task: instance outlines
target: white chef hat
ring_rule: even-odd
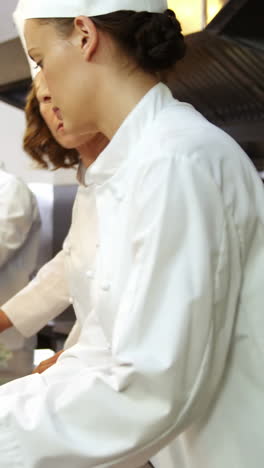
[[[37,18],[74,18],[81,15],[88,16],[97,16],[106,14],[121,10],[144,11],[160,13],[164,12],[167,8],[167,0],[22,0],[23,6],[22,5],[24,19]]]
[[[32,78],[33,80],[40,70],[40,68],[36,66],[35,62],[30,58],[27,52],[27,49],[24,34],[24,27],[25,19],[23,15],[23,8],[24,0],[20,0],[14,13],[13,12],[13,17],[18,33],[28,61]]]
[[[29,62],[32,78],[34,78],[40,70],[35,64],[33,60],[28,56],[24,36],[24,23],[26,19],[37,18],[74,18],[81,15],[88,16],[97,16],[110,13],[121,10],[146,11],[156,13],[162,13],[168,8],[167,4],[167,0],[19,0],[18,4],[13,16],[24,49]]]

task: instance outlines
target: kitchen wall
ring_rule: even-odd
[[[14,38],[17,37],[17,33],[12,19],[12,14],[16,7],[17,3],[18,0],[1,0],[0,11],[1,15],[0,16],[0,40],[1,42],[9,40]]]

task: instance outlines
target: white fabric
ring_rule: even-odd
[[[23,286],[26,284],[36,268],[40,225],[39,214],[35,198],[24,182],[16,177],[4,171],[0,170],[0,269],[1,273],[0,278],[0,304],[8,299]]]
[[[65,248],[70,289],[78,319],[82,329],[78,343],[62,355],[55,366],[43,373],[12,382],[0,388],[0,452],[1,468],[50,468],[114,468],[139,468],[151,457],[155,468],[258,468],[262,466],[264,409],[263,404],[264,376],[262,371],[263,353],[263,333],[264,193],[261,181],[245,154],[231,138],[209,123],[189,105],[175,101],[165,85],[158,85],[151,90],[127,118],[109,145],[86,173],[86,185],[74,208],[72,229]],[[165,450],[154,456],[164,446]]]
[[[39,214],[35,197],[24,182],[18,178],[0,169],[0,305],[9,299],[27,284],[36,270],[39,244],[40,228]],[[22,335],[14,330],[9,330],[0,335],[0,342],[6,345],[13,350],[19,349],[23,347],[25,341]]]
[[[81,333],[81,329],[80,325],[78,321],[76,321],[73,326],[64,344],[64,349],[67,349],[75,345],[78,341]]]
[[[55,0],[20,0],[18,5],[22,12],[24,19],[35,18],[56,18],[63,17],[74,18],[80,15],[91,16],[97,16],[121,10],[146,11],[161,13],[168,9],[166,0]]]
[[[24,28],[25,20],[22,13],[20,6],[20,1],[17,7],[17,8],[13,14],[13,17],[16,27],[18,33],[23,47],[28,61],[29,66],[32,79],[34,79],[40,70],[39,71],[39,67],[36,67],[36,63],[32,60],[28,54],[27,49],[26,43],[24,35]]]
[[[41,269],[33,280],[22,290],[3,305],[2,308],[14,325],[25,337],[29,337],[36,333],[51,320],[64,311],[70,304],[70,300],[68,284],[65,275],[65,255],[62,250],[57,256],[45,265]]]
[[[24,288],[3,305],[1,308],[11,321],[16,329],[25,337],[30,337],[35,334],[49,322],[62,313],[71,304],[71,297],[69,292],[69,288],[65,272],[65,252],[61,251],[39,271],[35,278]],[[74,345],[78,340],[80,333],[80,324],[76,321],[64,345],[65,350]],[[2,335],[0,333],[0,341]]]

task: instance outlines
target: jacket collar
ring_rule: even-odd
[[[141,100],[126,118],[108,145],[91,166],[87,169],[81,164],[78,171],[78,179],[83,185],[88,186],[92,184],[101,185],[114,175],[122,165],[124,161],[128,159],[130,154],[145,134],[147,128],[155,119],[158,112],[168,105],[173,99],[172,95],[168,87],[161,83],[159,83],[152,88]]]

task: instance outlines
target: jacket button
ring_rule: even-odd
[[[94,279],[94,274],[92,270],[88,270],[86,273],[86,276],[90,279]]]
[[[123,199],[123,194],[119,193],[117,193],[116,196],[117,201],[121,202]]]
[[[66,246],[68,247],[64,247],[66,248],[64,249],[66,254],[69,255],[71,252],[71,247],[70,246]]]

